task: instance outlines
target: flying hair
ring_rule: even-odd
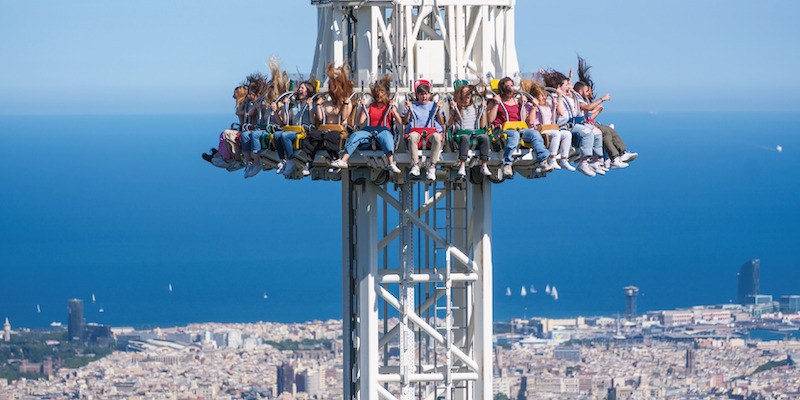
[[[578,77],[580,82],[582,82],[593,90],[594,90],[594,84],[589,74],[589,70],[591,67],[584,58],[578,55],[578,67],[577,71]]]
[[[288,91],[289,82],[289,77],[287,72],[280,69],[280,60],[276,57],[271,57],[268,61],[268,67],[270,71],[271,78],[266,95],[266,98],[270,103],[276,101],[279,96]]]
[[[263,74],[256,72],[251,74],[246,77],[248,91],[249,91],[259,96],[263,95],[266,91],[267,87],[266,80]]]
[[[349,67],[345,64],[339,67],[335,67],[333,63],[329,63],[326,69],[326,73],[328,77],[328,84],[329,94],[333,102],[337,107],[341,107],[353,92],[354,82],[348,78],[349,72]]]
[[[246,98],[248,90],[246,85],[242,84],[242,85],[237,86],[234,91],[234,95],[236,102],[236,106],[238,107],[242,105]]]
[[[390,88],[391,82],[391,74],[384,74],[379,80],[374,83],[370,84],[370,89],[371,95],[375,101],[383,103],[387,103],[389,99]]]
[[[562,82],[569,79],[569,78],[562,73],[558,72],[553,69],[547,69],[541,74],[546,87],[555,88],[561,85]]]
[[[476,95],[484,98],[487,92],[487,88],[484,82],[481,80],[475,84],[471,84],[464,86],[459,86],[455,89],[453,93],[453,97],[456,103],[459,108],[463,108],[467,106],[469,101],[472,97]],[[467,98],[464,97],[465,91],[462,89],[465,87],[469,89],[466,92]]]

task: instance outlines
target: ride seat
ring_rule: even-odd
[[[281,129],[284,131],[297,132],[295,140],[293,144],[294,146],[294,150],[298,150],[301,148],[300,144],[302,139],[306,138],[307,132],[306,128],[302,126],[290,125],[286,125]]]
[[[337,124],[323,124],[318,127],[319,131],[323,132],[332,131],[340,133],[340,142],[339,146],[340,150],[344,147],[344,143],[347,141],[348,135],[347,129],[343,125]]]
[[[440,133],[436,128],[430,127],[422,127],[420,128],[411,128],[409,132],[415,132],[421,134],[421,139],[418,144],[418,148],[423,149],[423,144],[427,144],[432,138],[434,133]],[[405,139],[408,140],[408,134],[405,134]]]

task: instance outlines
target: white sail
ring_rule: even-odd
[[[533,284],[530,285],[529,293],[533,294],[538,292],[535,289]]]
[[[269,298],[268,297],[267,293],[265,292],[264,291],[263,298],[265,299]]]
[[[511,296],[512,294],[510,288],[511,287],[507,287],[506,292],[506,296]]]
[[[95,303],[96,301],[95,295],[96,294],[92,293],[92,303]]]
[[[522,286],[520,295],[522,296],[526,296],[527,294],[527,292],[525,286]]]
[[[551,293],[551,289],[549,285],[549,283],[546,287],[545,291],[548,295],[549,294]]]
[[[168,288],[169,292],[172,292],[173,290],[171,283],[169,283]]]
[[[553,288],[551,290],[551,296],[552,296],[554,300],[558,300],[558,294],[557,290],[555,286],[553,286]]]
[[[37,312],[40,313],[41,311],[40,306],[41,305],[37,304]]]

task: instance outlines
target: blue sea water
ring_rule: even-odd
[[[86,321],[117,325],[181,325],[192,322],[300,321],[341,317],[340,184],[333,182],[287,181],[268,171],[245,181],[241,171],[230,173],[209,165],[200,158],[232,118],[226,115],[146,115],[140,116],[0,116],[0,136],[3,146],[0,168],[0,318],[8,317],[14,327],[42,327],[67,318],[66,299],[84,298]],[[728,302],[735,297],[738,266],[752,258],[761,258],[761,292],[775,295],[800,293],[800,174],[800,132],[789,122],[799,115],[714,113],[648,114],[607,113],[602,121],[615,123],[630,149],[641,155],[629,168],[591,179],[561,170],[539,180],[516,179],[493,187],[494,320],[526,316],[608,315],[624,312],[623,286],[640,287],[639,311]],[[558,287],[558,301],[543,294],[546,284]],[[534,285],[540,293],[519,297],[521,286]],[[504,296],[508,286],[514,295]]]

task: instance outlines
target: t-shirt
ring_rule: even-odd
[[[494,121],[493,120],[493,125],[502,125],[506,120],[506,112],[508,113],[508,121],[510,122],[521,121],[520,117],[521,113],[521,104],[510,105],[499,103],[496,117]],[[504,106],[506,111],[504,112]]]
[[[442,131],[442,127],[435,115],[437,110],[436,103],[429,101],[424,104],[414,101],[411,106],[412,107],[407,108],[404,115],[406,115],[410,112],[413,114],[410,119],[407,127],[406,132],[410,132],[410,128],[415,128],[432,127],[441,132]]]
[[[459,108],[458,110],[460,117],[460,119],[456,121],[454,125],[457,130],[466,129],[477,129],[478,125],[477,123],[478,119],[477,111],[477,107],[473,104],[464,108]]]
[[[393,114],[389,113],[387,117],[387,122],[385,123],[383,119],[384,115],[388,112],[389,108],[388,104],[383,104],[382,106],[378,106],[379,103],[373,102],[368,108],[369,126],[382,126],[391,127],[393,120]]]

